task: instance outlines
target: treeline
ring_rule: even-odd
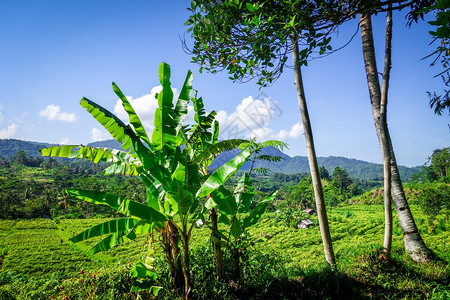
[[[67,195],[63,189],[68,188],[76,188],[109,192],[124,196],[130,199],[141,202],[145,201],[145,188],[139,178],[128,176],[104,176],[100,173],[105,167],[101,164],[96,164],[85,161],[72,161],[57,160],[52,158],[46,159],[30,156],[22,150],[17,152],[9,159],[0,157],[0,219],[7,219],[57,217],[63,215],[68,218],[87,218],[99,216],[115,216],[116,212],[109,207],[96,205],[76,199]]]
[[[434,150],[427,163],[421,168],[420,172],[411,176],[411,180],[405,185],[405,191],[406,197],[409,203],[419,205],[423,212],[432,220],[443,210],[447,216],[447,221],[450,207],[450,147]],[[384,200],[383,187],[366,192],[359,196],[352,199],[352,202],[366,204],[383,204]]]
[[[138,178],[130,176],[103,176],[101,172],[106,165],[92,163],[82,160],[72,160],[36,157],[23,150],[19,150],[13,156],[0,158],[0,218],[5,219],[55,217],[63,215],[67,218],[86,218],[98,216],[115,216],[115,211],[105,206],[101,206],[78,200],[64,193],[64,188],[80,188],[90,190],[98,190],[124,196],[129,199],[141,202],[145,202],[145,187]],[[277,198],[278,208],[273,205],[272,210],[279,209],[300,210],[315,207],[314,196],[309,173],[303,172],[294,174],[274,173],[267,175],[260,175],[252,174],[255,191],[255,200],[262,199],[274,190],[278,190]],[[435,214],[450,205],[444,206],[450,194],[447,187],[450,182],[450,147],[442,149],[436,149],[420,172],[412,176],[410,185],[423,191],[414,199],[428,214]],[[382,179],[363,180],[356,178],[351,178],[346,169],[336,167],[331,174],[325,167],[320,167],[320,171],[326,204],[331,207],[344,203],[358,195],[357,199],[368,203],[382,202],[382,193],[375,193],[377,198],[373,199],[374,192],[367,192],[373,189],[382,187]],[[232,186],[236,184],[240,175],[231,177],[228,184]],[[441,183],[439,185],[429,183]]]
[[[446,213],[446,220],[448,221],[449,217],[450,201],[450,147],[446,147],[446,148],[434,150],[432,154],[428,159],[428,163],[422,167],[422,170],[417,174],[411,177],[411,186],[421,187],[422,191],[417,198],[417,203],[425,214],[434,219],[443,209]]]
[[[446,147],[446,148],[434,150],[432,154],[428,159],[428,161],[417,174],[412,175],[410,181],[416,183],[433,182],[437,181],[441,182],[450,183],[450,147]]]
[[[8,158],[0,157],[0,219],[39,218],[45,217],[54,218],[63,215],[67,218],[87,218],[99,216],[115,217],[116,212],[106,206],[96,205],[75,199],[64,192],[64,188],[76,188],[102,191],[123,196],[142,203],[145,201],[145,187],[138,177],[126,176],[103,176],[101,172],[106,165],[92,163],[82,160],[74,160],[37,157],[29,154],[24,150],[20,150]],[[309,195],[307,199],[298,204],[302,207],[314,207],[312,187],[304,188],[309,182],[309,173],[304,172],[292,174],[274,173],[266,176],[253,174],[252,179],[254,183],[256,200],[263,198],[275,190],[279,190],[277,198],[281,200],[288,200],[291,205],[299,194]],[[346,201],[350,197],[357,195],[374,186],[380,186],[381,182],[356,179],[351,179],[346,171],[337,167],[331,176],[326,168],[322,167],[321,173],[327,192],[327,201],[333,205]],[[238,174],[229,180],[230,185],[235,185],[240,175]]]

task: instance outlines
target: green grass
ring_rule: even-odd
[[[403,249],[403,238],[394,212],[393,261],[388,265],[379,262],[376,257],[383,241],[384,219],[382,205],[349,205],[328,210],[328,214],[334,249],[338,265],[337,271],[331,272],[326,269],[319,227],[315,226],[308,229],[287,228],[279,213],[268,213],[250,231],[251,238],[255,243],[250,249],[243,263],[241,284],[234,290],[227,285],[214,282],[208,228],[194,229],[192,237],[192,269],[194,281],[194,291],[199,299],[213,297],[227,299],[252,297],[257,298],[346,298],[344,292],[348,290],[349,298],[421,298],[444,299],[449,297],[450,263],[450,237],[447,224],[442,214],[434,223],[413,206],[413,211],[423,238],[438,259],[428,265],[418,264],[412,261]],[[73,244],[68,241],[69,237],[105,220],[101,219],[75,220],[61,219],[58,223],[48,219],[33,220],[0,220],[0,245],[2,264],[0,275],[0,300],[7,294],[15,295],[20,299],[47,299],[52,296],[78,298],[89,273],[99,275],[94,279],[89,277],[96,289],[96,299],[112,299],[111,290],[118,299],[127,299],[136,295],[124,293],[129,286],[129,263],[141,260],[147,248],[148,237],[143,236],[95,256],[87,256],[87,251],[96,241]],[[25,296],[34,288],[46,297]],[[164,260],[160,258],[157,263],[164,275]],[[161,249],[156,245],[157,257],[162,255]],[[312,216],[311,220],[317,224],[316,217]]]

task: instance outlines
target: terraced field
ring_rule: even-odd
[[[59,284],[64,279],[80,276],[80,272],[107,272],[108,268],[116,268],[129,262],[137,262],[145,255],[148,243],[148,236],[142,236],[118,246],[104,253],[89,256],[86,251],[100,239],[74,244],[69,241],[69,237],[105,220],[101,219],[75,220],[63,219],[57,222],[49,219],[37,219],[35,220],[0,220],[0,252],[2,260],[0,276],[0,297],[2,289],[10,290],[12,284],[17,284],[11,277],[23,276],[24,283],[33,278],[54,278],[58,273],[61,279],[54,284]],[[319,270],[324,268],[323,248],[319,228],[315,226],[305,229],[287,228],[280,214],[271,211],[265,215],[255,227],[250,230],[251,240],[256,243],[251,247],[263,253],[277,256],[287,267],[304,272],[311,270]],[[332,209],[328,213],[334,248],[339,267],[343,271],[354,269],[362,255],[380,247],[383,240],[384,223],[382,206],[372,205],[351,205]],[[442,265],[434,271],[423,271],[425,272],[448,276],[450,272],[448,265],[450,258],[450,236],[444,215],[438,216],[437,220],[431,221],[421,215],[420,211],[414,210],[418,226],[427,245],[434,251],[437,256],[446,261],[447,267],[442,268]],[[191,250],[209,245],[209,228],[196,228],[193,232]],[[403,238],[397,221],[394,225],[393,249],[398,258],[408,261],[408,257],[403,251]],[[158,256],[162,254],[161,248],[154,246]],[[310,219],[317,225],[316,217],[311,215]]]

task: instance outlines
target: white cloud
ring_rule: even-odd
[[[304,134],[304,130],[303,125],[299,122],[295,124],[294,124],[291,129],[289,133],[289,137],[293,139],[297,139],[299,137]]]
[[[276,103],[266,98],[264,101],[256,99],[250,96],[251,97],[244,98],[236,108],[234,112],[229,115],[223,110],[218,111],[216,118],[223,128],[233,125],[238,127],[239,130],[246,130],[250,131],[262,128],[267,126],[273,118],[275,111],[274,105]]]
[[[303,125],[299,122],[293,125],[290,130],[281,130],[277,132],[269,127],[271,122],[276,116],[278,108],[275,101],[267,98],[264,101],[256,99],[252,97],[248,97],[243,99],[241,103],[236,107],[235,111],[230,114],[223,110],[218,111],[216,118],[220,124],[220,131],[221,139],[241,138],[256,138],[258,142],[274,139],[284,141],[289,138],[292,139],[296,139],[303,134]]]
[[[194,122],[195,111],[193,105],[188,105],[188,112],[185,119],[185,123],[189,124],[193,124]]]
[[[44,117],[48,120],[55,120],[67,122],[74,122],[76,119],[76,115],[72,113],[73,114],[71,114],[64,112],[60,112],[60,107],[52,104],[47,106],[44,110],[40,111],[39,116]]]
[[[252,138],[257,138],[255,139],[259,142],[269,140],[274,138],[274,130],[267,127],[260,127],[262,128],[257,128],[252,130],[247,137]]]
[[[60,142],[61,145],[66,145],[70,144],[70,141],[68,137],[64,137]]]
[[[289,134],[289,132],[285,130],[281,130],[275,135],[275,139],[278,140],[284,141],[288,136]]]
[[[280,111],[275,101],[268,98],[263,100],[255,99],[250,96],[242,100],[240,104],[236,106],[235,110],[230,114],[223,110],[218,111],[216,115],[216,119],[220,124],[220,139],[245,138],[256,138],[258,142],[273,139],[285,141],[287,139],[297,139],[303,132],[303,126],[299,123],[294,124],[290,130],[281,130],[277,132],[269,127],[270,123],[277,115]],[[142,122],[148,134],[151,135],[154,128],[154,113],[158,105],[155,95],[161,91],[162,86],[157,86],[152,89],[150,93],[137,98],[127,96],[127,98]],[[128,122],[128,116],[123,107],[120,99],[118,99],[114,106],[114,113],[125,122]],[[107,133],[103,133],[98,129],[92,128],[92,141],[103,140],[110,138]],[[193,106],[189,105],[185,122],[192,124],[195,112]],[[177,90],[173,88],[174,94],[174,100],[175,102],[179,94]]]
[[[13,123],[7,127],[0,130],[0,138],[5,139],[13,137],[17,132],[17,129],[20,127],[14,123]]]
[[[112,138],[110,134],[108,132],[100,130],[100,129],[94,127],[91,131],[91,139],[93,142],[97,141],[101,141],[110,139]]]

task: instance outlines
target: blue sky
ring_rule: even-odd
[[[273,86],[260,90],[255,81],[244,84],[232,83],[226,74],[199,74],[197,65],[190,63],[190,56],[183,52],[180,40],[187,28],[183,25],[189,14],[187,1],[41,1],[1,0],[0,6],[0,137],[33,141],[72,144],[86,144],[93,141],[110,138],[102,128],[78,103],[83,95],[123,117],[111,85],[113,80],[131,100],[149,130],[152,126],[153,93],[157,91],[158,81],[157,68],[163,60],[172,66],[172,85],[179,89],[189,68],[194,72],[194,87],[204,99],[207,110],[217,110],[223,137],[254,136],[260,139],[280,138],[289,144],[288,155],[307,155],[293,80],[293,72],[289,68]],[[362,57],[360,38],[358,34],[349,46],[327,57],[311,61],[303,73],[306,93],[318,156],[341,156],[380,163],[381,156],[374,128]],[[432,29],[425,22],[407,29],[403,13],[396,13],[394,19],[393,53],[388,112],[388,122],[398,162],[402,165],[415,166],[423,164],[434,149],[450,146],[449,116],[438,117],[429,109],[426,91],[441,91],[443,87],[441,80],[432,77],[441,69],[429,67],[430,60],[420,60],[432,51],[428,30]],[[381,72],[384,41],[385,16],[381,15],[373,19],[379,67]],[[344,45],[356,29],[356,22],[351,22],[341,27],[334,39],[334,46]]]

